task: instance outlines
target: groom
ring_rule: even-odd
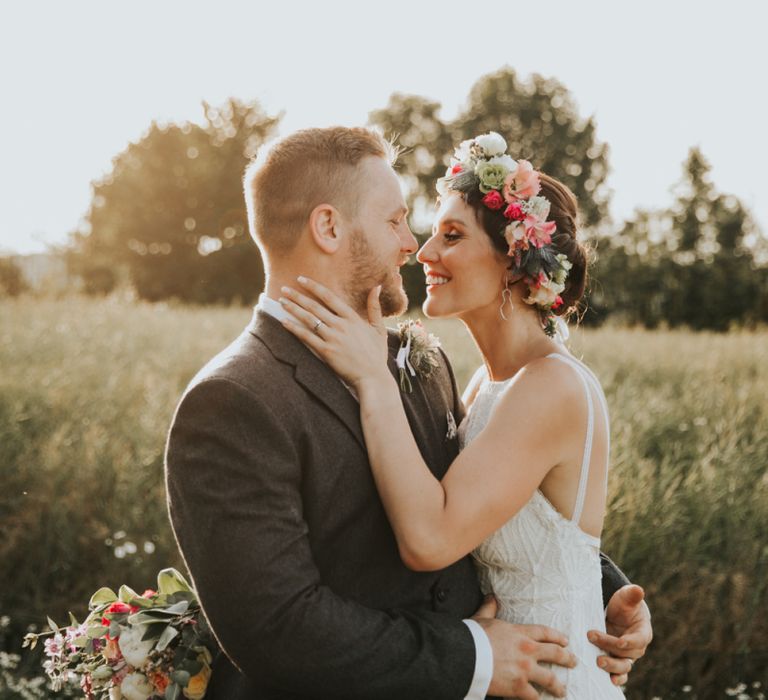
[[[331,370],[281,326],[280,288],[309,273],[363,311],[369,289],[382,284],[381,301],[385,315],[402,314],[407,303],[398,269],[418,247],[410,230],[389,143],[367,129],[334,128],[299,131],[273,145],[246,172],[245,189],[251,230],[265,260],[267,287],[246,330],[193,378],[178,407],[167,442],[166,473],[170,515],[178,543],[222,651],[215,665],[208,697],[229,700],[293,698],[424,698],[453,700],[498,695],[537,698],[533,684],[560,695],[564,689],[544,663],[572,664],[563,635],[543,627],[511,625],[494,619],[493,601],[484,604],[469,557],[439,572],[417,573],[404,567],[369,469],[356,398]],[[438,372],[402,396],[410,424],[426,462],[441,477],[459,450],[448,422],[462,420],[463,410],[450,366],[443,356]],[[631,588],[618,591],[627,579],[606,559],[603,569],[609,628],[621,638],[603,635],[599,644],[614,655],[603,658],[616,680],[624,681],[632,661],[643,654],[651,635],[648,610]],[[393,372],[397,341],[392,339],[390,356]]]

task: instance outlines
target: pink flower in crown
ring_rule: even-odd
[[[504,212],[504,216],[509,220],[518,221],[524,220],[526,215],[525,214],[520,203],[514,202],[507,206]]]
[[[537,248],[541,248],[545,245],[549,245],[552,240],[552,236],[555,232],[556,228],[556,223],[552,221],[544,222],[532,216],[527,216],[524,223],[527,239]]]
[[[510,205],[517,200],[527,199],[536,195],[540,192],[541,186],[538,172],[534,170],[532,164],[525,160],[519,160],[517,168],[514,173],[510,173],[505,179],[503,189],[504,198]]]
[[[499,209],[505,204],[504,200],[501,194],[496,190],[492,190],[483,197],[482,201],[485,206],[494,211]]]

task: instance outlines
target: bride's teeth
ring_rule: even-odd
[[[448,278],[432,275],[426,275],[426,281],[428,285],[438,285],[443,284],[448,282],[449,280]]]

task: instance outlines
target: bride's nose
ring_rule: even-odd
[[[419,250],[416,257],[417,261],[423,264],[436,261],[438,257],[433,243],[435,239],[431,236],[422,246]]]

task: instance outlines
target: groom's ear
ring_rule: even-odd
[[[309,232],[312,239],[317,246],[326,254],[334,254],[341,248],[342,242],[342,236],[339,230],[340,218],[338,210],[330,204],[320,204],[313,209],[309,218]]]

